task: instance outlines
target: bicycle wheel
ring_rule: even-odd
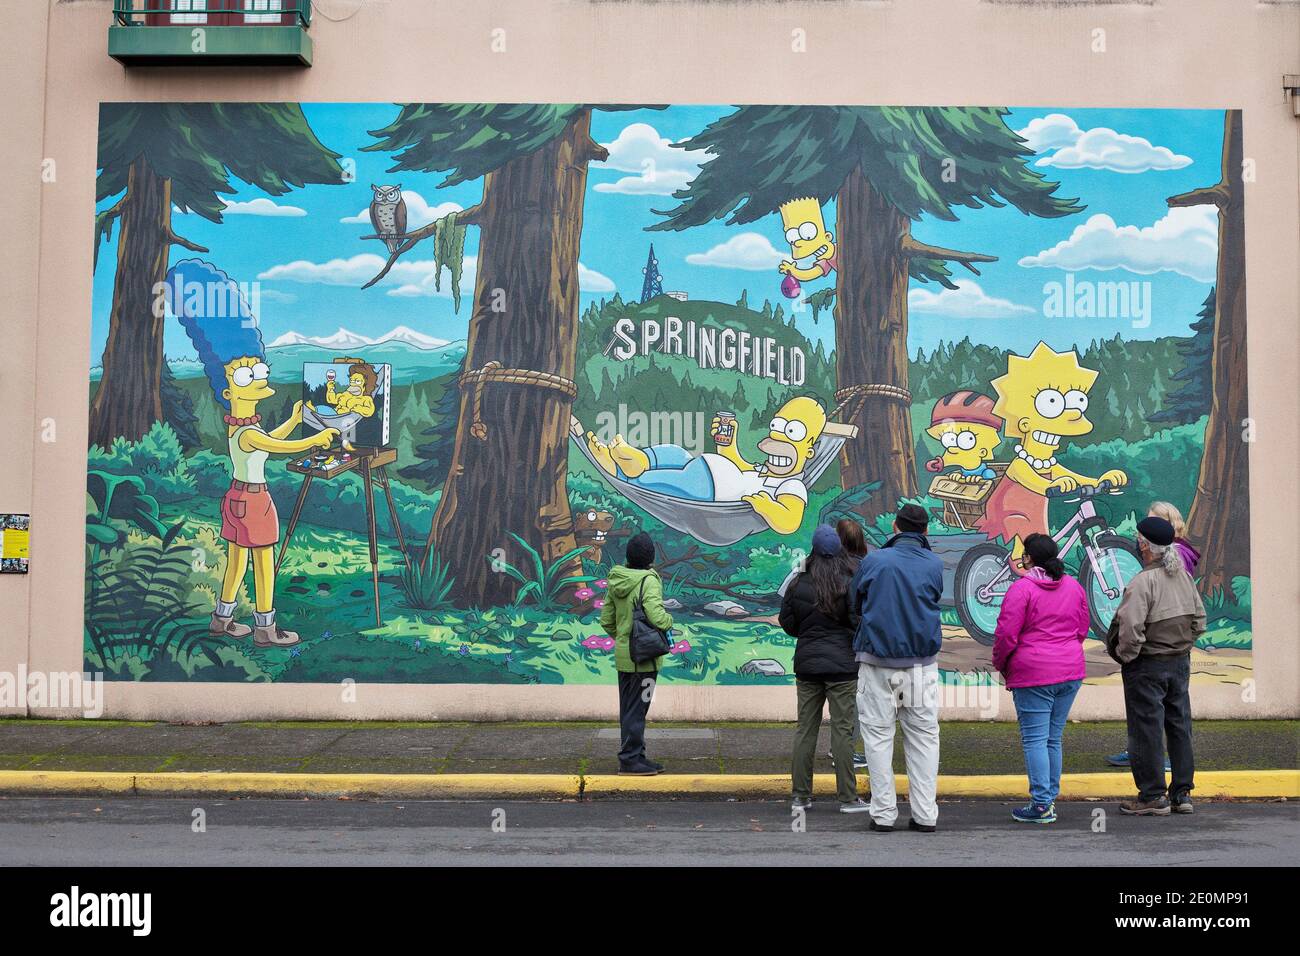
[[[1085,591],[1093,630],[1098,637],[1104,639],[1127,584],[1143,568],[1136,543],[1110,531],[1096,536],[1093,552],[1102,573],[1099,577],[1085,554],[1080,563],[1079,581]]]
[[[990,542],[973,546],[961,558],[954,576],[954,601],[959,619],[971,637],[987,647],[994,643],[994,632],[1005,592],[1016,579],[1015,574],[1006,574],[988,597],[981,599],[979,592],[1006,570],[1010,552],[1003,546]]]

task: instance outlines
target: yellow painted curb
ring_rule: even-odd
[[[240,772],[164,772],[142,773],[63,771],[0,771],[0,793],[131,793],[160,795],[190,793],[241,796],[294,797],[464,798],[489,797],[578,797],[582,781],[577,774],[352,774]]]
[[[666,773],[654,776],[593,775],[584,776],[584,796],[652,795],[669,796],[673,795],[688,796],[698,795],[721,796],[726,795],[757,798],[790,795],[790,776],[785,774],[678,774]],[[820,775],[823,783],[830,781],[829,794],[834,792],[834,775]]]
[[[334,774],[251,772],[184,772],[0,771],[0,792],[24,794],[200,794],[273,797],[480,798],[663,796],[732,796],[742,798],[783,798],[790,794],[790,776],[783,774],[665,774],[647,777],[608,775],[525,774]],[[1300,799],[1300,770],[1255,770],[1247,771],[1207,771],[1196,774],[1195,797],[1249,799],[1272,798]],[[974,797],[1024,799],[1028,780],[1021,774],[998,775],[940,775],[936,785],[941,798]],[[1063,774],[1060,800],[1130,797],[1136,792],[1130,773],[1124,772]],[[836,787],[834,774],[815,775],[814,793],[833,797]],[[907,777],[898,774],[894,784],[899,795],[907,794]],[[869,784],[866,774],[858,774],[859,793],[867,793]]]
[[[57,771],[0,771],[0,791],[11,793],[88,793],[105,794],[134,792],[136,774],[127,772]]]
[[[790,794],[790,776],[782,774],[754,775],[731,774],[665,774],[648,777],[608,775],[589,775],[584,778],[583,796],[698,795],[783,798]],[[1242,799],[1279,798],[1300,799],[1300,770],[1262,770],[1254,771],[1209,771],[1196,774],[1195,796],[1204,798],[1225,797]],[[939,798],[977,797],[1015,799],[1027,798],[1028,780],[1023,774],[998,775],[940,775],[936,781]],[[1133,797],[1137,791],[1129,772],[1101,772],[1062,774],[1060,798],[1064,800]],[[832,774],[814,775],[814,793],[819,796],[835,796],[837,778]],[[899,795],[907,794],[907,777],[895,775],[895,788]],[[858,774],[859,794],[869,793],[869,781],[865,773]]]

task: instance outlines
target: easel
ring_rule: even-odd
[[[299,519],[309,487],[314,479],[333,479],[346,472],[361,469],[368,530],[369,556],[372,574],[376,627],[383,626],[379,594],[378,553],[374,490],[376,484],[383,490],[397,541],[407,569],[411,570],[411,563],[393,499],[386,466],[396,461],[396,449],[382,448],[357,448],[346,452],[341,448],[332,448],[318,454],[337,457],[346,453],[353,455],[348,461],[340,461],[329,469],[317,465],[313,456],[311,467],[302,465],[303,458],[288,463],[287,469],[304,477],[296,499],[275,564],[277,573]]]

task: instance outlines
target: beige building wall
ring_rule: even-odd
[[[1092,3],[1043,0],[826,0],[822,2],[637,2],[570,0],[315,0],[313,68],[124,68],[106,55],[111,0],[23,0],[4,4],[7,57],[0,65],[5,99],[0,164],[5,183],[1,251],[7,441],[0,463],[0,511],[32,511],[32,574],[0,576],[0,670],[80,671],[92,236],[98,103],[111,100],[470,101],[1021,105],[1236,108],[1244,110],[1245,155],[1255,163],[1256,177],[1246,188],[1251,411],[1259,437],[1251,452],[1254,684],[1197,686],[1194,703],[1200,717],[1300,715],[1300,381],[1300,178],[1300,126],[1283,94],[1283,74],[1300,72],[1300,3],[1245,0],[1166,0]],[[469,718],[610,717],[617,704],[613,686],[362,685],[349,703],[336,685],[135,684],[106,683],[107,716],[221,720],[248,718]],[[653,715],[660,719],[789,719],[793,713],[793,688],[679,687],[660,688]],[[1123,714],[1119,686],[1086,688],[1071,716],[1092,719]],[[41,159],[54,160],[57,176],[42,182]],[[1008,695],[1001,691],[999,717],[1014,718]],[[951,707],[946,716],[976,716],[974,708]]]

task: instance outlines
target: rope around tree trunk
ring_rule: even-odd
[[[554,390],[562,393],[571,401],[577,397],[577,388],[574,382],[555,374],[523,369],[505,369],[499,362],[490,361],[481,368],[467,371],[459,377],[458,384],[462,390],[471,389],[471,409],[472,419],[470,434],[480,440],[486,440],[488,429],[481,416],[482,391],[485,385],[491,383],[521,385]]]
[[[845,418],[849,421],[856,419],[867,398],[873,396],[881,397],[907,405],[911,405],[911,394],[907,389],[897,386],[885,384],[856,384],[839,389],[833,394],[838,404],[828,417],[834,419],[839,417],[841,411],[851,403],[855,403],[852,414]]]

